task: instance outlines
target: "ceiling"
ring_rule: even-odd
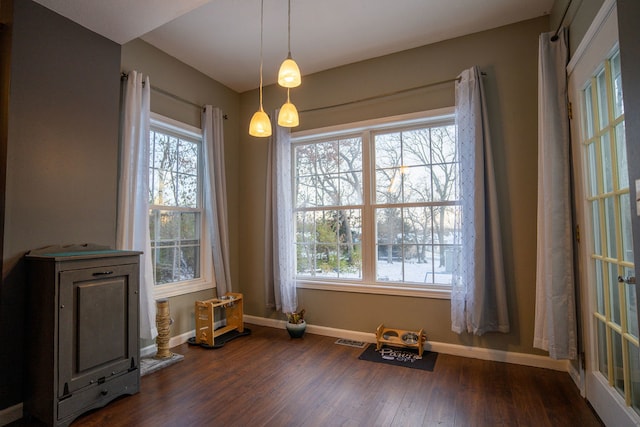
[[[485,30],[548,14],[555,0],[291,0],[291,52],[304,75],[375,57]],[[255,89],[259,83],[260,45],[260,0],[34,0],[44,6],[119,44],[124,44],[138,37],[232,89],[239,92]],[[278,66],[287,55],[287,0],[264,0],[263,56],[265,85],[275,83]]]

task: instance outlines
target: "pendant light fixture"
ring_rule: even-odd
[[[287,87],[287,99],[286,103],[281,106],[278,116],[278,125],[284,127],[295,127],[299,125],[299,118],[298,114],[297,109],[294,104],[290,102],[289,93],[290,89]]]
[[[272,133],[271,123],[268,115],[264,112],[262,98],[263,100],[263,18],[264,0],[261,0],[261,16],[260,39],[260,67],[259,72],[260,76],[259,97],[259,110],[252,116],[249,127],[249,135],[257,137],[269,137]]]
[[[283,87],[292,88],[299,86],[301,83],[301,74],[298,66],[291,56],[290,38],[291,30],[290,26],[291,6],[291,1],[289,0],[288,3],[288,55],[281,65],[278,74],[278,84]]]

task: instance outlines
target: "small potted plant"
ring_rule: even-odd
[[[305,310],[303,308],[302,310],[288,313],[286,313],[288,320],[286,326],[288,332],[291,338],[300,338],[304,335],[306,328],[306,323],[304,319]]]

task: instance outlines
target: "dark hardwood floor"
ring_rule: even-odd
[[[335,338],[307,334],[301,339],[290,339],[285,330],[249,325],[252,334],[227,343],[223,348],[211,350],[185,344],[172,350],[185,356],[183,361],[142,378],[140,393],[115,400],[105,407],[78,418],[71,426],[343,426],[601,426],[601,422],[581,396],[567,373],[440,354],[433,372],[405,368],[358,360],[361,349],[334,344]]]

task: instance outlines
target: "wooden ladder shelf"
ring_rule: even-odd
[[[195,320],[196,326],[194,344],[205,344],[212,347],[214,346],[215,338],[228,332],[235,330],[241,333],[244,332],[243,313],[243,295],[240,293],[230,293],[230,292],[221,297],[195,302]],[[214,312],[216,307],[224,307],[226,316],[226,326],[215,330],[214,327]]]

